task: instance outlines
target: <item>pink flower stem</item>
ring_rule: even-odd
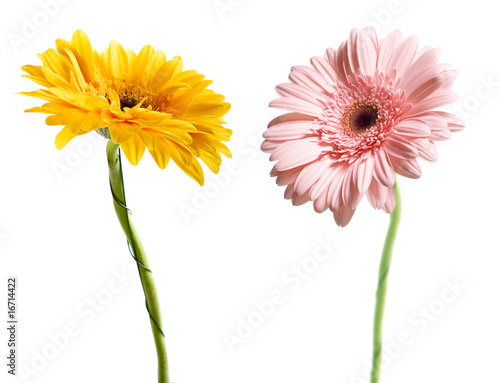
[[[386,299],[388,282],[388,278],[392,257],[393,249],[400,221],[401,217],[401,198],[397,181],[394,185],[395,197],[395,207],[390,217],[390,222],[385,241],[379,268],[378,281],[374,319],[373,336],[373,355],[372,360],[371,383],[379,383],[382,357],[382,343],[383,323],[384,311]]]
[[[137,264],[141,282],[146,300],[146,307],[148,312],[156,348],[158,360],[158,383],[169,383],[168,365],[165,341],[165,337],[161,327],[162,323],[159,301],[154,281],[145,252],[136,230],[130,218],[131,213],[126,204],[120,151],[120,147],[111,140],[109,140],[107,146],[107,154],[109,170],[109,176],[111,189],[115,210],[119,221],[126,236],[131,254]]]

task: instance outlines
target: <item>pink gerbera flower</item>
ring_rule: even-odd
[[[373,207],[389,213],[395,208],[394,189],[395,173],[411,178],[420,178],[421,172],[417,157],[436,162],[437,152],[434,142],[451,138],[451,133],[465,128],[463,122],[454,115],[434,109],[455,101],[457,95],[450,89],[458,73],[446,64],[439,64],[440,49],[426,47],[417,51],[418,40],[415,36],[404,39],[400,31],[394,31],[379,42],[373,29],[353,30],[337,50],[328,48],[324,57],[312,57],[310,66],[294,66],[289,76],[290,82],[275,87],[281,97],[271,102],[269,106],[293,111],[273,119],[264,135],[262,150],[271,154],[270,159],[277,162],[271,172],[271,176],[277,176],[277,185],[287,185],[285,196],[298,206],[312,200],[316,212],[323,212],[329,208],[333,213],[336,223],[341,226],[347,226],[364,194]]]

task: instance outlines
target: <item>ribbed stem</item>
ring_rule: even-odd
[[[373,337],[373,352],[371,378],[371,383],[379,383],[380,377],[380,372],[382,357],[382,343],[383,325],[384,311],[386,299],[388,282],[388,276],[392,258],[392,254],[401,216],[401,199],[398,185],[395,181],[394,187],[395,195],[395,207],[390,217],[390,222],[386,236],[379,268],[378,283],[376,295],[376,301],[374,318]]]
[[[129,245],[130,250],[137,264],[140,277],[146,300],[146,307],[148,311],[157,353],[158,361],[158,383],[169,383],[167,353],[166,354],[165,338],[162,329],[162,323],[160,307],[157,292],[153,278],[144,249],[134,226],[130,218],[130,211],[126,206],[126,201],[121,162],[121,158],[119,145],[115,144],[112,140],[109,140],[107,146],[107,155],[109,170],[109,177],[114,206],[118,219],[125,234]]]

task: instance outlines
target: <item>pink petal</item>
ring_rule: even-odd
[[[333,165],[332,161],[324,160],[326,161],[315,161],[305,166],[297,178],[295,184],[295,189],[296,193],[301,194],[308,193],[314,185],[325,173],[329,173]]]
[[[425,138],[416,138],[412,139],[412,143],[418,152],[419,151],[426,151],[430,149],[431,147],[431,141],[427,137]]]
[[[437,130],[448,129],[448,125],[446,120],[443,116],[438,113],[434,112],[426,112],[414,117],[414,118],[424,122],[432,131]]]
[[[411,103],[416,104],[420,102],[442,87],[444,83],[444,77],[440,74],[436,74],[423,83],[408,96],[408,101]]]
[[[318,99],[322,96],[320,94],[316,93],[309,89],[300,85],[295,84],[291,83],[284,83],[276,86],[276,90],[279,95],[283,97],[287,97],[296,98],[303,100],[314,105],[318,105],[322,109],[324,104]]]
[[[430,140],[437,141],[442,141],[447,140],[451,138],[451,133],[448,127],[448,123],[444,117],[438,113],[434,112],[427,112],[429,113],[424,113],[416,117],[420,120],[426,123],[426,124],[431,130],[431,134],[429,137]]]
[[[434,73],[438,72],[434,68],[440,57],[441,52],[439,48],[435,48],[426,51],[413,63],[403,76],[403,79],[401,85],[402,89],[407,89],[410,84],[414,82],[419,83],[414,79],[421,78],[422,73],[426,74],[427,73]]]
[[[327,194],[328,193],[323,193],[319,195],[317,199],[313,200],[313,202],[314,210],[318,213],[322,213],[328,209]]]
[[[388,195],[385,203],[383,207],[382,208],[383,211],[390,214],[394,210],[395,204],[395,192],[393,187],[388,189]]]
[[[319,94],[329,94],[334,90],[332,86],[326,82],[326,80],[317,72],[313,69],[306,66],[299,65],[292,67],[289,77],[290,81],[299,85],[304,86]]]
[[[377,152],[375,157],[374,172],[375,177],[379,183],[383,185],[388,187],[392,187],[395,181],[394,174],[394,170],[390,160],[385,150],[382,149]]]
[[[356,44],[359,67],[364,74],[371,75],[375,72],[377,64],[378,52],[378,42],[376,36],[372,30],[363,30],[358,33]]]
[[[333,212],[334,219],[338,226],[343,227],[347,226],[351,220],[356,210],[352,210],[348,208],[344,205],[343,204],[340,208],[334,211]]]
[[[402,76],[408,69],[413,62],[418,46],[418,40],[415,36],[411,36],[400,43],[392,54],[391,58],[387,66],[388,71],[396,69],[398,76]]]
[[[349,165],[343,164],[337,168],[337,171],[333,179],[330,183],[327,191],[328,195],[327,199],[329,207],[333,211],[338,210],[343,203],[342,196],[342,186],[345,179],[349,170]]]
[[[333,48],[327,48],[326,52],[325,53],[325,59],[329,61],[332,65],[333,68],[335,68],[335,62],[336,50]]]
[[[445,71],[442,73],[444,77],[444,82],[443,87],[446,88],[450,88],[454,83],[459,73],[459,70],[453,69],[455,70],[449,70]]]
[[[277,161],[276,166],[278,171],[283,171],[318,160],[322,153],[325,149],[325,145],[317,142],[309,138],[308,139],[304,139],[289,141],[285,142],[275,149],[270,158],[271,161]]]
[[[358,191],[354,183],[354,177],[353,175],[354,167],[350,165],[349,171],[348,171],[342,184],[342,199],[344,203],[348,208],[355,210],[359,204],[362,200],[363,194]]]
[[[301,120],[303,121],[298,120],[294,121],[278,124],[272,126],[265,131],[264,130],[263,136],[265,139],[274,140],[292,140],[301,138],[305,138],[309,135],[313,133],[313,121]]]
[[[389,63],[394,52],[399,43],[403,40],[403,34],[398,30],[394,30],[385,38],[380,41],[380,49],[377,68],[378,68],[380,72],[385,73],[389,72]]]
[[[414,61],[415,62],[426,53],[430,51],[430,46],[425,46],[416,52],[415,56]]]
[[[291,112],[293,113],[287,113],[279,116],[275,118],[269,123],[268,128],[269,128],[275,125],[287,122],[296,121],[311,121],[311,122],[315,120],[315,117],[295,112]]]
[[[292,197],[292,204],[295,206],[299,206],[304,204],[309,201],[308,194],[308,193],[303,194],[299,194],[295,192]]]
[[[303,170],[304,166],[299,167],[292,169],[284,171],[277,171],[276,166],[272,169],[276,171],[274,171],[270,172],[272,176],[276,176],[276,182],[278,186],[286,186],[290,184],[295,183],[296,180],[301,171]]]
[[[335,69],[327,59],[317,56],[310,59],[310,61],[312,66],[318,73],[322,75],[329,84],[334,84],[340,80],[340,76]]]
[[[423,101],[413,106],[409,112],[408,116],[412,116],[417,115],[423,112],[431,110],[451,103],[455,101],[458,97],[455,92],[448,89],[443,89],[443,88],[436,91],[430,96]]]
[[[354,166],[353,174],[353,178],[356,188],[360,193],[364,193],[368,188],[374,175],[375,160],[373,156],[369,155],[366,159],[357,161]]]
[[[416,179],[420,178],[421,174],[421,169],[416,159],[411,159],[407,160],[399,159],[395,158],[392,162],[395,172],[401,175],[412,179]]]
[[[286,140],[265,140],[261,145],[261,150],[266,153],[270,153],[286,142]]]
[[[284,198],[288,200],[292,199],[294,192],[294,184],[291,184],[286,187],[284,195]]]
[[[321,116],[323,109],[317,105],[308,102],[297,98],[291,97],[283,97],[272,101],[268,106],[272,107],[290,110],[306,114],[312,116]]]
[[[398,135],[392,134],[383,142],[383,146],[387,153],[393,156],[405,159],[415,158],[418,157],[418,152],[415,148],[409,141]]]
[[[360,67],[358,59],[358,54],[357,43],[358,37],[361,31],[357,29],[353,29],[350,33],[347,42],[347,55],[352,72],[357,72]]]
[[[271,177],[275,177],[281,172],[278,172],[277,168],[276,170],[276,166],[275,164],[271,170],[270,175]]]
[[[450,139],[452,135],[450,130],[447,128],[443,128],[445,129],[432,130],[432,133],[430,137],[429,138],[434,141],[444,141]]]
[[[402,121],[396,126],[395,131],[398,135],[401,135],[415,137],[427,137],[431,135],[431,130],[426,123],[416,118],[412,119],[406,119]]]
[[[403,89],[403,85],[400,86],[403,90],[404,88],[407,95],[411,95],[414,92],[425,83],[432,79],[432,78],[437,76],[442,77],[444,83],[444,77],[436,64],[433,66],[425,69],[415,76],[410,78],[406,75],[404,80],[405,84]]]
[[[349,63],[348,50],[346,41],[344,41],[339,47],[335,54],[335,61],[333,64],[341,76],[346,79],[354,73]]]
[[[457,132],[462,130],[466,127],[464,123],[461,119],[454,115],[446,112],[436,111],[438,112],[433,112],[443,117],[447,121],[447,125],[451,132]]]
[[[419,153],[420,157],[428,161],[433,162],[437,161],[438,157],[438,152],[436,147],[434,143],[430,142],[429,144],[429,148],[424,150],[419,150]]]
[[[377,209],[381,209],[384,205],[387,199],[388,193],[389,188],[382,185],[375,179],[373,179],[366,193],[367,198],[369,202],[373,207]]]
[[[336,80],[340,82],[345,84],[347,83],[347,79],[343,64],[341,67],[336,66],[339,59],[339,54],[336,50],[332,48],[328,48],[325,53],[324,57],[332,67],[334,69],[336,76]]]
[[[339,171],[343,171],[343,165],[339,165],[338,163],[334,163],[332,168],[328,172],[328,169],[317,182],[313,186],[310,191],[310,199],[313,200],[320,198],[320,196],[324,195],[328,195],[328,190],[330,185],[338,175]]]

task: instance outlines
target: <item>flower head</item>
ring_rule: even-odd
[[[389,213],[394,209],[394,191],[395,173],[411,178],[419,178],[422,172],[416,158],[437,161],[437,150],[434,142],[450,138],[451,133],[465,128],[462,121],[454,115],[435,109],[454,101],[457,95],[450,89],[458,73],[448,65],[438,63],[440,50],[427,47],[417,50],[417,37],[404,38],[398,30],[379,41],[373,29],[362,30],[353,30],[348,39],[337,50],[328,48],[324,57],[312,57],[310,66],[294,66],[289,76],[290,83],[277,85],[276,90],[281,97],[271,102],[269,106],[293,111],[273,119],[264,135],[262,150],[271,154],[270,159],[277,162],[271,172],[271,176],[276,176],[278,185],[287,185],[285,197],[297,206],[312,200],[316,212],[332,211],[337,225],[347,226],[364,194],[373,207]]]
[[[22,69],[27,73],[26,77],[46,88],[22,94],[49,101],[41,107],[32,108],[26,111],[50,114],[45,121],[49,125],[63,125],[64,127],[56,137],[56,146],[59,150],[75,137],[93,131],[99,132],[119,145],[132,165],[138,164],[147,148],[160,168],[165,168],[171,158],[184,172],[201,184],[205,181],[203,171],[197,159],[201,159],[213,172],[218,173],[221,162],[221,153],[229,157],[232,155],[222,141],[229,141],[231,130],[223,127],[223,116],[230,108],[230,103],[223,102],[224,97],[206,88],[212,83],[194,70],[184,70],[181,58],[177,56],[167,61],[163,52],[146,45],[138,54],[124,48],[114,41],[101,53],[93,50],[86,34],[76,30],[71,41],[60,39],[56,40],[56,50],[50,49],[39,55],[43,66],[25,65]]]

